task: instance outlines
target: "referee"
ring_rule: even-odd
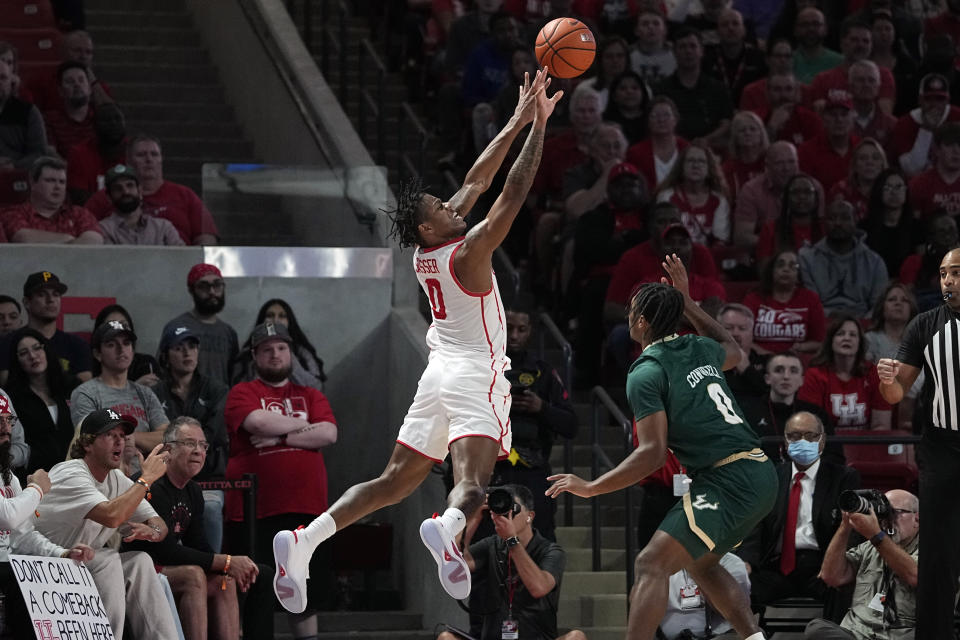
[[[947,252],[940,264],[940,283],[944,304],[916,316],[906,327],[896,359],[881,359],[877,365],[881,395],[892,404],[899,402],[923,369],[927,375],[923,390],[923,435],[917,451],[920,468],[920,500],[923,512],[936,515],[924,519],[919,551],[919,580],[917,592],[916,639],[953,639],[953,619],[960,566],[960,431],[960,247]]]

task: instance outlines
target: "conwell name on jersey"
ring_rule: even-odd
[[[686,378],[687,381],[691,388],[695,388],[698,383],[706,377],[723,378],[724,376],[712,365],[706,365],[697,368],[691,371]]]
[[[416,258],[416,273],[435,274],[439,274],[440,272],[435,258]]]
[[[758,310],[754,333],[754,339],[760,339],[781,338],[793,341],[802,341],[806,334],[806,325],[803,316],[791,310],[779,310],[763,308]]]
[[[305,398],[301,396],[293,396],[289,398],[261,398],[261,405],[263,409],[286,416],[305,420],[309,420],[309,415]]]

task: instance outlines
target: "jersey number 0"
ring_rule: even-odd
[[[441,285],[440,281],[434,278],[429,278],[425,280],[428,290],[428,294],[434,318],[438,320],[446,319],[446,313]]]
[[[712,383],[707,386],[707,391],[709,396],[714,402],[718,411],[720,412],[726,422],[730,424],[739,424],[744,423],[742,419],[735,411],[731,400],[724,391],[720,384],[716,383]]]

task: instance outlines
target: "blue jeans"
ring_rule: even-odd
[[[214,553],[220,553],[222,545],[223,529],[224,491],[220,490],[203,490],[204,506],[203,518],[207,542]]]

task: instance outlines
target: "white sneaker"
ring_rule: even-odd
[[[437,562],[440,581],[444,589],[449,595],[458,600],[466,599],[469,595],[471,590],[471,577],[469,568],[452,537],[445,529],[438,518],[434,517],[426,520],[420,525],[420,537]]]
[[[299,539],[297,531],[284,530],[277,533],[273,540],[273,547],[276,566],[274,581],[274,591],[282,606],[291,613],[302,613],[307,607],[307,593],[306,582],[309,577],[309,564],[312,554]]]

